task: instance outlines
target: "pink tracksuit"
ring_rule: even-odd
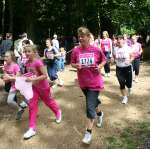
[[[29,102],[29,128],[36,129],[36,121],[38,109],[38,105],[39,97],[54,113],[57,119],[60,115],[60,109],[54,98],[53,98],[51,94],[49,85],[48,80],[44,79],[46,80],[42,80],[37,83],[33,85],[33,97]],[[41,74],[39,67],[44,66],[41,60],[39,59],[37,59],[32,62],[32,63],[28,61],[26,64],[27,73],[28,72],[34,73],[32,74],[35,76],[40,76]]]

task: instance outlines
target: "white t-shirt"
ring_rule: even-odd
[[[19,40],[17,47],[18,45],[17,49],[14,50],[14,53],[16,57],[20,57],[21,56],[20,53],[23,53],[23,49],[22,42],[25,40],[29,40],[30,44],[33,45],[33,42],[27,38],[26,37],[22,39],[20,39],[20,42]]]
[[[130,56],[132,52],[132,51],[131,47],[130,47],[126,45],[125,44],[122,48],[118,47],[115,47],[113,52],[114,58],[115,56],[116,65],[119,67],[126,67],[131,65]]]
[[[56,47],[59,51],[59,41],[57,39],[53,39],[52,41],[53,47]]]

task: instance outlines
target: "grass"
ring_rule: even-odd
[[[142,122],[143,123],[138,123],[131,126],[127,128],[123,129],[123,130],[118,136],[114,136],[106,138],[107,145],[107,149],[150,149],[150,123]]]

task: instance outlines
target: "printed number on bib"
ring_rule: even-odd
[[[81,65],[87,66],[91,66],[95,64],[94,53],[86,53],[84,54],[80,54],[79,57],[79,61]]]

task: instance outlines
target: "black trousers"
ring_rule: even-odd
[[[120,89],[125,89],[125,85],[127,88],[131,88],[132,86],[132,66],[127,66],[129,67],[116,67],[116,75],[120,85]]]

